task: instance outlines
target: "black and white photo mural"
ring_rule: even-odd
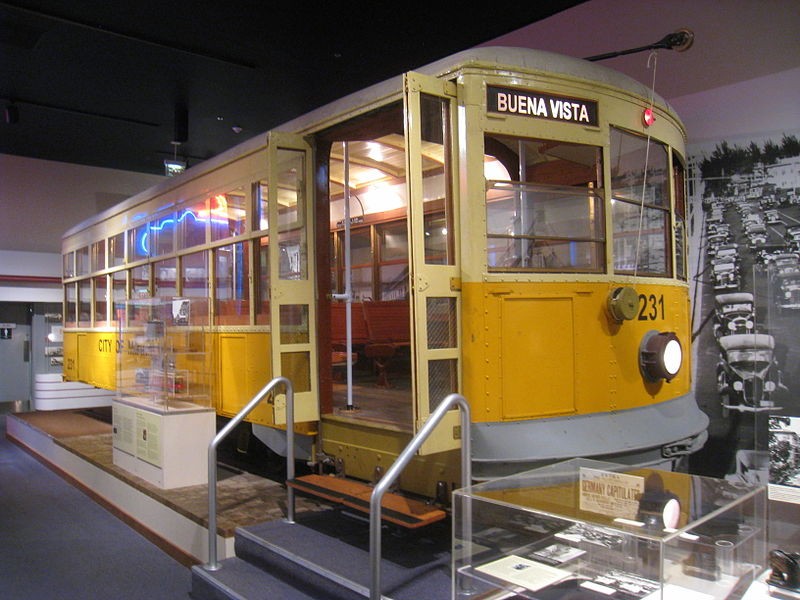
[[[699,405],[710,416],[709,440],[703,449],[691,457],[690,472],[752,483],[770,483],[770,496],[800,501],[800,449],[797,442],[800,429],[800,135],[795,131],[773,136],[721,141],[688,147],[691,170],[690,270],[694,274],[692,279],[694,358],[694,381]]]

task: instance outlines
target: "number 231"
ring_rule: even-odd
[[[664,319],[665,313],[663,294],[658,296],[651,294],[648,296],[644,294],[639,294],[639,309],[638,320],[649,320]]]

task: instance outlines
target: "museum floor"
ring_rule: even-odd
[[[207,489],[205,485],[163,490],[128,473],[112,464],[111,425],[102,418],[87,411],[72,410],[68,411],[26,412],[5,415],[5,419],[16,419],[52,438],[53,443],[143,493],[202,526],[207,523]],[[245,472],[240,472],[222,466],[219,471],[218,492],[218,524],[224,535],[232,534],[235,528],[278,520],[286,514],[286,492],[284,486],[267,478]],[[800,541],[800,510],[797,505],[780,502],[769,502],[769,548],[778,547],[798,552]],[[299,512],[328,510],[331,505],[299,495],[296,500]],[[161,547],[186,566],[198,563],[189,556],[178,556]],[[99,501],[86,486],[70,481],[91,497]],[[55,465],[47,465],[54,471],[64,476]],[[186,585],[179,576],[178,586]],[[747,594],[748,599],[763,596]]]
[[[27,412],[8,414],[7,418],[18,419],[50,436],[56,444],[126,483],[131,487],[149,496],[187,518],[203,526],[207,525],[208,507],[208,493],[206,484],[170,489],[162,489],[139,478],[112,463],[112,426],[89,411],[75,410]],[[264,522],[281,518],[286,514],[286,488],[275,481],[247,472],[221,466],[218,470],[217,498],[218,504],[218,530],[222,536],[231,536],[236,527]],[[311,498],[296,497],[297,511],[311,511],[328,509],[329,505]],[[92,490],[83,490],[90,494]]]

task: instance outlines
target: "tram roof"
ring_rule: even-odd
[[[460,52],[413,70],[423,74],[446,79],[470,68],[501,72],[506,71],[535,74],[555,74],[588,81],[625,90],[632,94],[645,98],[652,96],[654,103],[674,113],[670,105],[659,94],[653,94],[647,86],[629,76],[599,64],[582,59],[551,52],[521,47],[490,46],[470,49]],[[354,107],[376,102],[383,98],[398,94],[402,91],[402,74],[343,97],[273,129],[279,131],[312,131],[325,128],[319,125],[328,118],[341,115]]]
[[[413,70],[422,74],[448,79],[467,69],[482,69],[500,72],[505,71],[529,74],[554,74],[587,81],[623,90],[646,99],[674,114],[674,110],[664,99],[642,83],[624,74],[594,62],[552,52],[519,47],[489,46],[468,49]],[[270,131],[306,134],[322,130],[348,113],[367,106],[371,107],[394,96],[400,97],[403,87],[403,75],[401,74],[345,96],[247,140],[168,179],[72,227],[61,237],[66,238],[109,217],[129,209],[154,196],[172,189],[205,173],[218,168],[238,157],[253,152],[266,145]]]

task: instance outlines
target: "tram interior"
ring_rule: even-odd
[[[412,327],[409,318],[409,253],[405,143],[401,133],[385,133],[372,138],[332,142],[329,163],[331,297],[335,298],[330,304],[332,413],[343,418],[363,419],[410,431],[414,419]],[[604,268],[601,148],[550,140],[535,140],[486,135],[483,171],[488,184],[485,199],[490,239],[489,268],[496,271],[517,270],[548,272],[601,272]],[[454,244],[453,220],[446,197],[447,149],[441,137],[422,142],[426,261],[445,261]],[[350,248],[351,348],[352,373],[348,390],[345,299],[347,272],[346,248],[348,235]],[[345,197],[349,197],[349,232],[345,227]],[[386,130],[380,123],[375,129]]]
[[[374,139],[333,143],[330,154],[330,221],[331,293],[342,297],[346,292],[347,269],[345,255],[349,237],[351,351],[350,356],[352,370],[348,377],[347,344],[347,299],[334,300],[329,304],[330,326],[333,412],[340,416],[370,420],[410,431],[413,417],[410,308],[409,303],[409,244],[407,226],[407,201],[405,191],[405,144],[402,134],[391,133]],[[428,217],[432,244],[442,243],[442,216]],[[430,157],[431,168],[441,170],[442,160]],[[349,211],[345,207],[345,184],[349,185]],[[350,221],[349,232],[345,226],[346,211]]]

